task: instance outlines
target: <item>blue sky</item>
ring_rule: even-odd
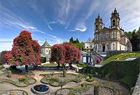
[[[38,40],[41,46],[44,42],[46,38],[51,45],[58,43],[61,43],[67,41],[72,37],[75,39],[78,38],[80,42],[81,41],[85,42],[87,41],[89,37],[93,40],[94,34],[94,23],[95,19],[99,13],[102,18],[104,23],[106,27],[110,27],[110,20],[111,14],[115,7],[116,7],[120,15],[121,21],[120,23],[122,28],[126,31],[132,31],[133,29],[137,29],[140,25],[140,0],[0,0],[0,51],[7,50],[11,50],[13,42],[12,42],[15,37],[17,37],[22,30],[27,30],[31,32],[32,34],[33,39]]]

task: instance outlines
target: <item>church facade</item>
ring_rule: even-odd
[[[99,16],[95,19],[94,28],[95,26],[94,39],[94,51],[99,52],[117,51],[132,51],[132,47],[131,43],[125,34],[123,29],[121,28],[120,27],[120,19],[119,14],[116,9],[116,7],[114,11],[115,12],[112,12],[110,20],[111,24],[110,22],[110,28],[104,27],[103,26],[102,18],[98,15]]]

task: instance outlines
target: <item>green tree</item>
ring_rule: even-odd
[[[76,39],[76,43],[79,43],[79,41],[80,40]]]
[[[72,36],[69,41],[71,43],[75,42],[74,41]]]
[[[0,54],[0,65],[7,63],[6,62],[5,57],[5,53],[6,55],[7,51],[2,51]]]
[[[140,51],[140,26],[137,32],[136,29],[131,32],[132,31],[128,32],[125,32],[125,35],[129,38],[131,43],[132,43],[132,47],[133,51]]]

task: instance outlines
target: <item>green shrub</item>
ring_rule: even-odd
[[[0,70],[4,68],[3,66],[0,66]]]
[[[86,64],[85,63],[81,63],[76,66],[80,67],[86,67]]]
[[[89,82],[93,82],[94,80],[94,78],[87,78],[86,81]]]
[[[46,57],[41,57],[41,63],[45,63],[46,61]]]
[[[9,75],[7,75],[10,79],[12,75],[12,72],[10,70],[6,73]]]
[[[89,74],[89,77],[90,79],[94,77],[93,76],[92,74]]]
[[[133,92],[135,87],[132,87],[130,91],[131,95]]]
[[[51,80],[57,82],[59,82],[59,79],[55,77],[52,77]]]
[[[75,78],[77,79],[73,80],[77,83],[81,82],[81,79],[78,77]]]
[[[111,79],[119,80],[123,78],[124,76],[131,75],[137,76],[138,75],[140,71],[139,72],[140,62],[140,58],[138,58],[132,61],[121,61],[123,62],[117,61],[111,62],[101,67],[100,68],[87,66],[80,70],[81,73],[88,74],[88,73],[90,74],[94,74],[92,75],[97,76],[105,78],[105,77]],[[98,73],[98,75],[95,74]]]
[[[18,82],[22,82],[26,81],[26,77],[20,77],[18,80],[20,81]]]
[[[70,92],[66,95],[77,95],[73,92]]]
[[[135,85],[137,78],[136,76],[130,75],[128,76],[124,76],[120,81],[121,83],[125,85],[130,89],[135,86]]]
[[[81,73],[88,74],[88,73],[90,74],[94,74],[92,75],[108,79],[116,80],[120,80],[121,82],[121,83],[125,84],[130,90],[133,86],[134,88],[135,82],[136,84],[137,75],[138,75],[140,71],[139,67],[140,69],[140,57],[132,61],[113,61],[101,67],[100,68],[87,66],[80,70]],[[97,73],[99,74],[96,74]]]

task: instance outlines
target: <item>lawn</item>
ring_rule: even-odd
[[[48,64],[42,64],[41,67],[55,67],[59,66],[55,63],[52,63]]]
[[[115,55],[111,57],[110,57],[99,64],[105,65],[104,64],[110,63],[112,61],[124,61],[125,59],[132,58],[136,58],[140,57],[140,52],[133,52],[131,53],[123,53]]]

